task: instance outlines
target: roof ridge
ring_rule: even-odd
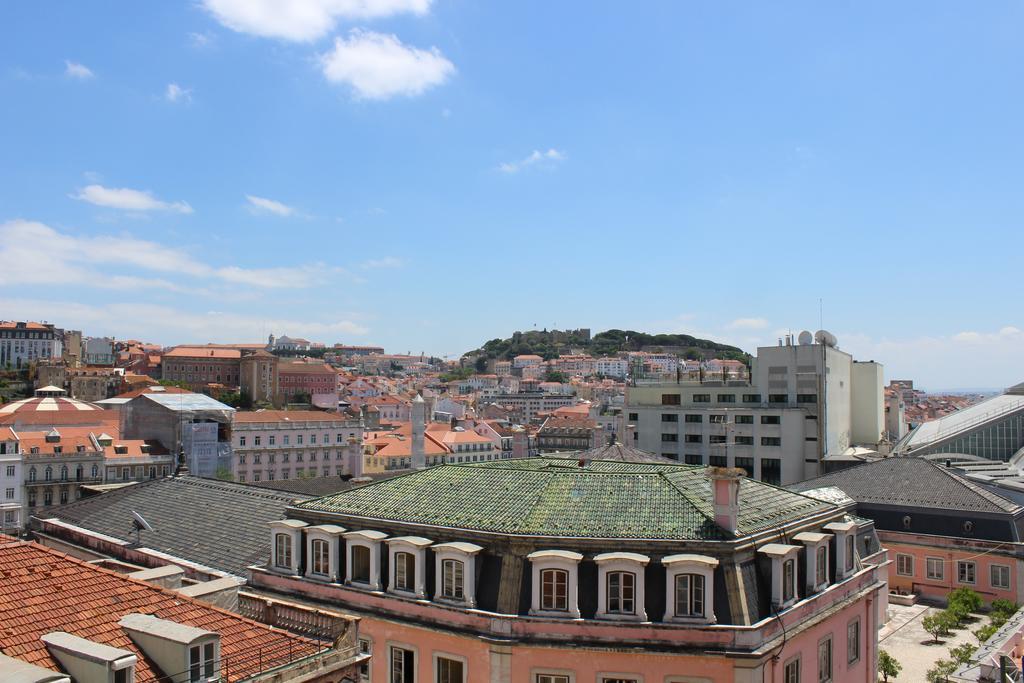
[[[954,472],[931,461],[918,458],[936,468],[947,476],[952,478],[972,492],[992,504],[1007,512],[1015,512],[1020,510],[1021,506],[1006,498],[996,493],[987,490],[966,478]]]

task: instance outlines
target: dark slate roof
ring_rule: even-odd
[[[157,479],[122,488],[62,506],[37,512],[36,517],[56,518],[86,529],[130,542],[134,541],[131,511],[140,513],[155,530],[141,532],[141,545],[244,578],[249,565],[266,562],[270,550],[268,522],[283,518],[284,508],[297,500],[308,500],[309,496],[278,492],[231,482],[193,477],[174,477]]]
[[[824,487],[834,487],[840,489],[857,502],[922,508],[995,513],[1015,513],[1022,510],[1015,503],[928,460],[914,457],[892,457],[842,470],[787,487],[796,492],[806,492]]]
[[[296,509],[383,520],[512,535],[612,539],[722,540],[730,535],[714,523],[711,502],[711,487],[704,467],[603,461],[591,461],[583,467],[564,458],[541,457],[492,462],[438,466],[299,504]],[[743,479],[740,490],[739,537],[822,512],[837,510],[836,506],[749,479]]]
[[[615,442],[602,444],[593,448],[575,453],[568,453],[563,457],[574,457],[578,459],[612,461],[642,463],[669,464],[677,464],[678,461],[630,446],[621,442]]]
[[[375,481],[379,481],[408,473],[408,470],[383,473],[375,473],[359,479],[344,479],[340,476],[314,477],[302,479],[289,479],[285,480],[277,479],[270,481],[253,482],[248,485],[255,487],[300,494],[312,497],[319,497],[328,495],[366,484]]]

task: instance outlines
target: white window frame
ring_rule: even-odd
[[[802,683],[802,658],[799,654],[792,657],[785,662],[783,666],[783,683]],[[796,665],[796,677],[794,681],[787,678],[788,668],[794,664]]]
[[[596,679],[596,683],[618,683],[622,682],[633,683],[644,683],[644,677],[642,674],[617,672],[598,672]]]
[[[396,648],[407,651],[412,652],[413,656],[413,681],[419,680],[418,670],[420,659],[419,647],[403,642],[389,641],[386,644],[387,670],[387,680],[390,681],[394,680],[393,661],[393,649]]]
[[[426,599],[426,558],[427,549],[433,542],[429,539],[413,536],[404,536],[387,539],[389,562],[388,593],[422,599]],[[415,566],[410,589],[401,589],[397,587],[396,576],[396,556],[402,552],[412,554]]]
[[[362,588],[374,591],[382,590],[380,571],[380,542],[387,538],[387,534],[374,530],[356,530],[343,533],[346,542],[345,561],[345,586]],[[353,552],[354,547],[362,547],[367,549],[369,556],[369,582],[352,580]]]
[[[527,558],[531,564],[531,604],[530,615],[535,616],[571,618],[577,619],[581,617],[578,602],[578,566],[584,555],[576,552],[563,550],[540,550],[529,554]],[[567,610],[543,610],[542,605],[542,596],[541,575],[544,570],[561,570],[567,572]]]
[[[565,677],[569,683],[576,683],[576,673],[570,670],[549,668],[533,668],[530,672],[530,683],[541,683],[541,676],[556,677]]]
[[[1010,590],[1011,581],[1010,566],[1008,565],[994,563],[989,565],[989,573],[990,585],[992,589],[1006,590]],[[1005,570],[1006,581],[1005,585],[997,585],[994,579],[994,571],[995,569]]]
[[[897,576],[914,577],[915,566],[915,558],[913,555],[905,553],[896,553],[896,572]],[[909,563],[909,572],[907,572],[905,566],[908,561]]]
[[[714,585],[713,581],[714,571],[720,562],[716,559],[711,557],[693,554],[679,554],[664,557],[661,561],[666,571],[666,607],[663,621],[678,623],[701,623],[710,624],[717,623],[713,605]],[[704,576],[704,594],[703,598],[704,612],[703,617],[691,616],[680,616],[676,614],[676,576],[682,574],[691,574]]]
[[[829,584],[829,542],[833,535],[829,534],[810,532],[802,532],[794,536],[794,540],[801,542],[805,547],[805,560],[806,586],[808,593],[815,593],[824,590]],[[818,582],[818,554],[823,549],[824,551],[824,575],[822,581]]]
[[[970,560],[957,560],[957,583],[964,585],[977,585],[977,563]],[[973,580],[969,581],[961,580],[961,567],[971,567],[971,573],[973,576]]]
[[[861,658],[861,652],[863,645],[863,630],[861,627],[861,617],[856,617],[847,623],[846,645],[847,653],[847,668],[851,667],[857,664]],[[850,647],[850,634],[854,626],[857,630],[857,636],[856,651],[851,654]]]
[[[772,562],[772,605],[778,610],[786,609],[799,601],[799,593],[797,589],[797,582],[799,573],[796,569],[795,564],[797,562],[801,546],[790,545],[775,543],[770,543],[758,549],[758,552],[768,556]],[[784,563],[790,560],[794,561],[794,568],[790,588],[793,596],[788,600],[784,598],[785,592],[783,585],[784,575]]]
[[[330,524],[306,527],[306,578],[318,581],[338,582],[339,574],[340,540],[345,531],[343,527]],[[328,542],[329,570],[327,576],[313,572],[313,540],[324,540]]]
[[[272,555],[268,569],[280,573],[297,574],[301,555],[300,551],[303,531],[308,526],[304,521],[290,519],[270,521],[271,539],[271,551]],[[289,537],[291,545],[291,557],[290,562],[283,565],[279,564],[277,554],[277,534],[284,534]]]
[[[367,674],[363,674],[361,668],[359,675],[361,681],[370,681],[372,676],[373,638],[360,635],[357,641],[357,650],[360,655],[364,654],[369,656],[365,662],[360,663],[360,667],[365,665]],[[363,649],[363,642],[366,646],[365,652]]]
[[[818,640],[816,651],[816,667],[817,683],[832,683],[835,679],[835,658],[834,639],[832,633]],[[823,677],[822,664],[822,646],[828,643],[828,669],[827,676]]]
[[[856,541],[857,525],[854,521],[848,522],[834,522],[823,526],[824,530],[834,533],[836,538],[836,582],[846,579],[857,571],[857,545]],[[852,557],[847,556],[852,549]],[[850,544],[852,538],[852,547]]]
[[[926,579],[934,581],[945,581],[945,558],[932,556],[926,556]],[[937,563],[939,568],[938,572],[934,573],[932,570],[932,563]]]
[[[438,672],[439,659],[444,659],[461,662],[462,666],[462,683],[467,683],[468,679],[468,661],[466,657],[448,652],[444,651],[434,651],[432,654],[432,669],[431,680],[435,683],[440,683]]]
[[[480,546],[465,542],[449,542],[432,546],[435,557],[435,585],[434,600],[438,602],[472,608],[476,607],[475,588],[475,569],[476,555],[484,549]],[[443,564],[445,560],[455,560],[463,563],[463,600],[458,600],[443,597]]]
[[[598,607],[596,617],[602,619],[625,621],[648,621],[645,606],[645,570],[650,560],[648,556],[636,553],[625,552],[602,553],[593,558],[598,566]],[[608,612],[608,574],[613,572],[626,572],[634,575],[633,613]]]

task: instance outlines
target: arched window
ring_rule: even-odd
[[[394,556],[395,567],[394,570],[394,589],[401,590],[409,591],[413,590],[415,575],[415,558],[413,554],[408,552],[396,552]]]
[[[631,572],[615,571],[606,573],[607,607],[607,612],[614,614],[635,614],[635,585],[636,575]]]
[[[36,469],[34,466],[30,468],[29,473],[29,481],[34,483],[37,479],[37,474]]]
[[[84,470],[83,465],[79,464],[76,469],[76,478],[79,482],[83,479],[84,475]]]
[[[53,477],[53,470],[51,466],[47,466],[45,469],[44,478],[45,481],[51,481]]]
[[[855,555],[855,542],[853,533],[845,536],[845,568],[848,573],[854,569]]]
[[[66,465],[62,465],[64,466],[61,466],[61,471],[60,475],[61,477],[61,481],[67,481],[68,477],[68,468]]]
[[[91,477],[95,479],[96,478],[98,477],[98,471],[99,473],[98,465],[94,464],[92,467],[91,472]]]
[[[783,587],[782,585],[783,600],[787,602],[793,599],[795,595],[795,560],[790,559],[783,561],[783,570],[782,575]]]
[[[442,562],[442,596],[447,599],[458,600],[464,600],[464,562],[457,560],[449,559]]]
[[[675,617],[684,617],[703,618],[705,614],[705,577],[701,574],[694,574],[680,573],[675,576]]]
[[[292,565],[292,544],[291,535],[286,533],[277,533],[275,536],[275,566],[286,569],[290,569]]]
[[[311,544],[312,552],[312,573],[325,576],[329,575],[330,570],[329,555],[329,545],[328,541],[320,539],[314,539]]]
[[[365,583],[370,583],[370,549],[362,545],[353,545],[351,548],[351,572],[350,581]]]
[[[816,585],[824,585],[827,581],[828,562],[827,551],[827,545],[823,544],[817,547],[816,552],[816,561],[815,565],[816,575]]]
[[[548,569],[540,571],[541,583],[540,609],[547,611],[568,611],[568,572],[560,569]]]

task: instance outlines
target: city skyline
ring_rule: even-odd
[[[717,8],[651,4],[638,14],[599,4],[586,13],[538,4],[481,8],[424,0],[357,4],[299,3],[312,11],[276,16],[267,4],[213,0],[187,5],[132,8],[132,13],[80,6],[7,8],[0,32],[0,120],[9,162],[0,166],[1,318],[49,320],[63,327],[160,343],[260,341],[272,333],[453,357],[517,330],[585,327],[693,334],[753,350],[791,332],[822,325],[855,357],[885,363],[887,378],[912,378],[927,389],[1001,388],[1023,378],[1024,317],[1011,304],[1020,232],[1020,93],[1014,88],[1024,50],[1012,30],[1023,10],[1008,2],[968,8],[876,4],[850,9],[810,6]],[[579,27],[566,44],[565,26]]]

